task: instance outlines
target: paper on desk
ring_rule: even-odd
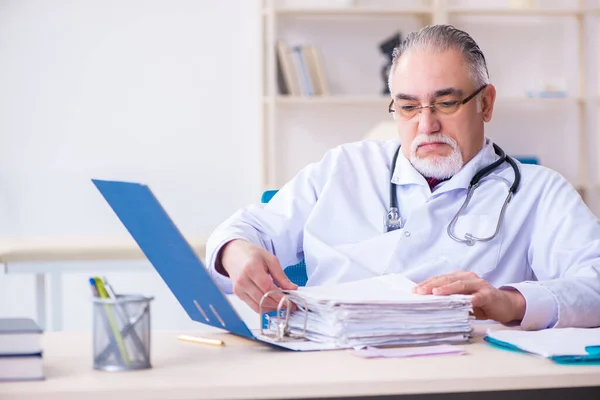
[[[471,330],[469,313],[472,309],[471,296],[460,295],[440,296],[414,294],[411,289],[416,285],[401,274],[389,274],[359,281],[313,287],[303,287],[293,291],[286,291],[291,299],[299,306],[299,310],[291,314],[287,325],[293,334],[304,335],[304,323],[307,322],[306,337],[311,341],[323,343],[336,343],[341,349],[358,345],[407,345],[463,343],[470,338]],[[305,305],[309,312],[304,312]]]
[[[517,347],[521,350],[549,358],[559,356],[590,356],[592,347],[600,347],[600,328],[555,328],[546,330],[532,331],[508,330],[488,330],[487,336],[497,341]]]
[[[413,293],[412,289],[416,284],[401,274],[390,274],[375,277],[369,279],[338,284],[305,287],[301,287],[291,293],[295,293],[311,303],[320,303],[324,305],[333,305],[343,303],[347,305],[369,303],[375,305],[377,310],[381,310],[381,305],[387,303],[396,306],[409,303],[413,308],[419,305],[425,305],[429,302],[434,302],[440,304],[446,303],[451,304],[456,300],[463,301],[472,297],[468,295],[455,295],[447,296],[423,295]]]
[[[358,346],[349,351],[355,355],[364,358],[391,358],[412,357],[423,356],[446,355],[457,355],[467,353],[464,349],[458,346],[446,345],[441,345],[401,348],[380,348],[368,346]]]

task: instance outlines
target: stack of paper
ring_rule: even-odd
[[[471,336],[471,296],[461,295],[441,296],[412,294],[414,283],[401,275],[395,274],[381,276],[361,281],[313,287],[302,287],[295,291],[286,291],[292,301],[301,308],[291,314],[288,324],[293,335],[303,333],[305,313],[304,304],[308,310],[306,337],[313,342],[332,343],[339,347],[428,344],[437,343],[459,343],[467,341]]]

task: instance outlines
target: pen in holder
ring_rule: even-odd
[[[109,371],[119,371],[151,368],[150,357],[150,303],[154,298],[138,295],[117,295],[111,298],[93,297],[93,347],[94,369]]]

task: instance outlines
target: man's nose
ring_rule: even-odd
[[[441,125],[435,113],[432,108],[428,107],[423,107],[419,115],[418,130],[420,134],[431,134],[436,133],[440,131]]]

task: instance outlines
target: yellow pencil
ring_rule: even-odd
[[[193,342],[194,343],[211,345],[216,346],[224,346],[225,344],[226,343],[220,340],[214,339],[201,338],[192,336],[184,335],[180,335],[176,338],[183,341]]]
[[[123,338],[119,329],[119,326],[115,319],[112,307],[111,309],[111,304],[104,304],[104,306],[108,320],[119,350],[124,361],[126,365],[130,365],[131,363]],[[109,299],[110,297],[101,279],[97,277],[93,277],[100,297],[101,298]]]

